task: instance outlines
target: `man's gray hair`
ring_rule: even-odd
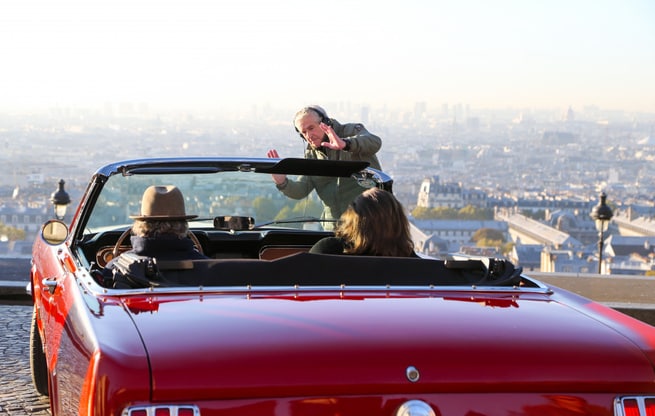
[[[329,118],[325,110],[321,106],[315,105],[312,105],[301,108],[295,115],[294,120],[294,126],[296,126],[297,120],[303,117],[308,114],[316,115],[319,121],[323,119],[327,119]]]

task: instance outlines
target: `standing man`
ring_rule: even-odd
[[[294,128],[307,143],[304,156],[308,159],[320,159],[350,161],[367,161],[373,169],[382,169],[376,154],[380,149],[383,142],[379,137],[371,133],[360,123],[340,124],[337,120],[329,118],[322,107],[315,105],[302,108],[297,112],[294,118]],[[314,176],[300,176],[295,180],[291,180],[285,175],[276,175],[272,175],[277,188],[288,197],[295,199],[302,199],[315,190],[323,203],[324,207],[322,218],[329,220],[337,220],[346,209],[352,200],[365,190],[351,178],[333,178]],[[277,150],[272,149],[266,153],[269,158],[279,158]]]

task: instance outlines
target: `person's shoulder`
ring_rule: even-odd
[[[357,134],[361,132],[366,132],[368,131],[365,126],[361,123],[347,123],[342,125],[341,124],[342,131],[343,130],[349,133]]]
[[[343,239],[336,237],[324,237],[313,245],[309,252],[315,254],[343,254],[345,245]]]

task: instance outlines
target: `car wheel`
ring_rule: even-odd
[[[48,385],[48,372],[46,358],[43,349],[43,344],[38,329],[36,319],[36,308],[34,308],[31,322],[30,333],[30,366],[32,381],[36,391],[41,395],[45,396],[49,396]]]

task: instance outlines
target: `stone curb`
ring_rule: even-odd
[[[30,282],[14,281],[4,281],[0,280],[0,296],[5,297],[11,297],[13,298],[18,297],[31,298],[31,295],[27,291],[27,286]]]

